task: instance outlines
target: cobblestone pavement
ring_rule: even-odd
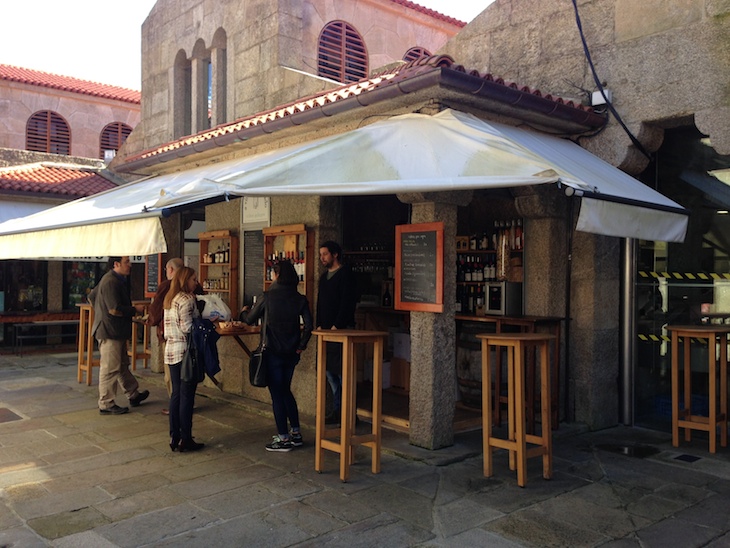
[[[385,430],[381,474],[370,472],[369,450],[359,451],[348,483],[339,481],[336,455],[327,453],[323,474],[314,472],[313,420],[304,416],[305,445],[289,453],[268,453],[263,447],[274,431],[269,406],[202,387],[197,398],[194,431],[207,448],[198,453],[172,453],[168,447],[165,393],[160,374],[137,370],[144,387],[151,389],[150,399],[124,416],[100,416],[96,407],[97,387],[76,383],[76,354],[28,354],[22,358],[0,355],[0,547],[253,546],[498,546],[730,546],[730,447],[710,456],[702,438],[673,449],[669,433],[621,426],[590,434],[572,425],[561,425],[554,437],[554,475],[551,481],[542,480],[540,459],[530,460],[527,487],[519,488],[504,451],[496,453],[494,477],[482,477],[481,432],[458,435],[454,447],[432,452],[410,446],[406,436]]]

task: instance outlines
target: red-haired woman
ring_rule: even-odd
[[[169,404],[170,446],[172,451],[195,451],[203,448],[204,444],[195,442],[192,436],[192,418],[197,382],[181,381],[181,366],[184,354],[187,348],[187,341],[193,326],[193,318],[199,316],[194,293],[198,283],[195,270],[188,267],[181,267],[175,273],[168,292],[164,300],[164,331],[166,340],[164,362],[169,366],[172,385],[172,393]]]

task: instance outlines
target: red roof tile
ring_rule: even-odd
[[[0,64],[0,80],[4,80],[56,89],[135,104],[140,104],[141,98],[141,92],[121,87],[97,83],[66,76],[57,75],[35,70]]]
[[[55,164],[40,163],[9,167],[0,169],[0,192],[48,194],[59,196],[68,196],[71,200],[92,195],[118,186],[115,183],[99,175],[96,171],[79,167],[66,166]]]
[[[222,146],[231,142],[237,133],[283,120],[292,115],[319,108],[324,108],[349,98],[360,96],[389,86],[393,88],[402,86],[404,81],[440,68],[447,68],[482,80],[512,93],[504,96],[517,94],[522,96],[539,98],[544,103],[548,103],[553,112],[559,107],[572,113],[577,117],[596,118],[591,107],[555,96],[496,77],[489,73],[482,75],[476,70],[468,70],[454,62],[447,54],[422,58],[409,62],[369,79],[346,85],[270,110],[215,127],[165,144],[153,149],[149,149],[125,158],[124,163],[117,168],[124,172],[134,164],[148,164],[158,161],[165,161],[172,152],[181,157],[200,150],[199,144],[212,141],[217,145]],[[270,130],[268,125],[262,132],[275,131],[275,127]],[[363,104],[368,104],[367,99],[363,99]],[[606,123],[601,117],[600,123]]]
[[[459,27],[464,27],[467,23],[446,15],[440,13],[434,10],[430,9],[408,0],[391,0],[392,2],[420,12],[433,18],[441,20]],[[463,2],[468,0],[459,0]]]

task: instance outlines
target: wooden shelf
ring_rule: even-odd
[[[206,292],[220,294],[227,303],[233,315],[237,314],[239,309],[238,304],[238,257],[239,247],[238,238],[233,231],[227,230],[214,231],[199,233],[198,236],[200,243],[198,279]],[[205,262],[206,255],[214,253],[221,248],[229,254],[227,262]]]
[[[298,290],[307,297],[310,307],[313,306],[314,270],[314,234],[303,224],[269,227],[262,229],[264,240],[264,268],[263,272],[264,290],[268,289],[272,282],[267,276],[268,269],[271,265],[272,256],[281,254],[285,257],[289,256],[299,258],[303,253],[304,261],[303,278],[298,285]]]

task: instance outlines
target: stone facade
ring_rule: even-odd
[[[141,112],[140,105],[121,101],[0,79],[0,148],[17,149],[21,150],[26,148],[26,127],[29,117],[38,111],[51,110],[62,116],[69,126],[71,137],[71,156],[87,158],[100,158],[100,137],[105,126],[113,122],[121,122],[133,128],[139,123]],[[57,156],[55,161],[61,161]]]
[[[181,111],[196,108],[182,97],[176,74],[176,63],[189,62],[195,81],[195,58],[202,58],[211,63],[213,92],[211,99],[211,126],[272,108],[336,86],[332,82],[317,77],[317,50],[319,33],[328,22],[342,20],[353,26],[365,41],[371,71],[403,58],[408,49],[418,46],[434,52],[459,31],[460,27],[386,0],[369,0],[362,2],[319,0],[239,0],[224,2],[213,0],[158,0],[142,27],[142,127],[128,139],[127,151],[131,153],[156,146],[187,134],[206,129],[204,120],[190,120],[190,131],[182,132]],[[196,94],[194,83],[191,96]]]
[[[727,75],[730,71],[730,3],[713,0],[589,0],[577,2],[588,47],[599,78],[612,93],[615,109],[646,150],[653,152],[661,146],[664,129],[693,123],[710,137],[712,145],[721,155],[730,152],[730,96],[727,91]],[[570,339],[568,343],[569,418],[599,428],[615,424],[618,419],[620,272],[620,246],[617,239],[575,232],[572,251],[565,249],[568,208],[564,206],[539,213],[526,198],[517,199],[526,218],[526,262],[527,314],[566,316],[565,279],[570,272]],[[542,2],[534,0],[497,0],[441,50],[468,66],[557,95],[587,102],[589,93],[597,89],[582,46],[572,2]],[[579,138],[580,145],[628,173],[637,175],[645,169],[649,161],[633,144],[613,116],[606,129],[598,135]],[[568,251],[572,252],[572,265],[568,263]]]
[[[181,136],[177,134],[175,61],[195,59],[196,47],[225,66],[225,78],[213,78],[213,87],[225,84],[225,93],[212,100],[225,102],[226,120],[264,111],[333,86],[329,83],[287,69],[316,73],[315,49],[318,33],[325,22],[342,18],[360,30],[367,44],[372,67],[397,60],[413,45],[437,49],[453,29],[435,29],[419,15],[387,1],[353,2],[231,2],[159,0],[143,27],[143,122],[127,143],[129,152],[152,148]],[[612,94],[615,109],[644,148],[652,153],[661,145],[664,130],[694,122],[720,153],[730,151],[730,98],[726,90],[730,56],[727,35],[730,28],[730,3],[718,0],[582,0],[577,3],[589,49],[598,74]],[[575,215],[567,198],[537,188],[514,191],[516,212],[525,219],[526,314],[569,318],[562,349],[561,375],[563,420],[582,422],[595,429],[617,424],[618,418],[620,275],[620,240],[573,231]],[[562,97],[586,102],[596,87],[582,45],[571,3],[533,0],[497,0],[437,52],[451,55],[462,65]],[[433,449],[450,444],[455,390],[454,369],[453,303],[446,303],[444,314],[413,313],[410,332],[415,340],[411,384],[411,443]],[[304,222],[315,228],[315,241],[340,237],[338,198],[299,197],[272,199],[272,225]],[[413,204],[413,222],[445,221],[445,295],[453,294],[454,237],[457,223],[456,205],[468,203],[472,195],[454,196],[398,197]],[[637,175],[647,167],[647,161],[613,117],[603,132],[578,138],[580,145],[625,171]],[[158,167],[164,172],[233,156],[261,152],[255,143],[238,144]],[[313,387],[315,354],[308,350],[298,370],[296,393],[304,412],[314,412]],[[230,204],[207,207],[209,229],[237,227]],[[266,399],[258,389],[255,395],[234,366],[227,374],[227,390]],[[328,133],[347,130],[369,121],[367,109],[357,119],[332,116]],[[390,113],[423,107],[422,97],[393,103]],[[240,363],[240,351],[225,348],[233,363]],[[282,146],[269,141],[264,148]]]

